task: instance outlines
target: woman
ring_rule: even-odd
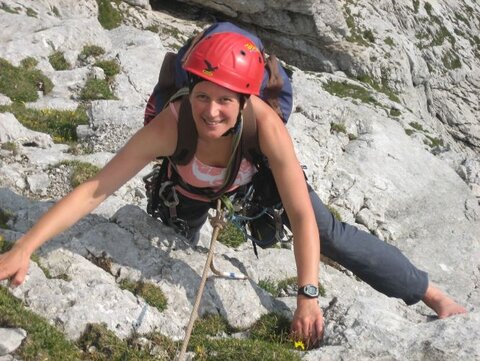
[[[184,182],[198,188],[207,187],[220,188],[223,183],[223,171],[229,163],[241,113],[246,108],[253,109],[256,118],[260,150],[267,159],[288,218],[287,223],[294,234],[294,251],[297,268],[299,292],[296,309],[292,323],[292,333],[314,346],[323,336],[323,315],[316,299],[321,244],[323,253],[352,271],[376,289],[390,296],[401,298],[409,305],[422,300],[437,313],[440,318],[467,311],[429,283],[426,273],[415,268],[398,250],[373,236],[336,220],[306,183],[290,137],[282,121],[272,109],[258,97],[264,70],[263,56],[247,37],[234,33],[218,33],[206,37],[195,46],[184,63],[184,68],[189,74],[191,112],[198,136],[195,155],[187,164],[175,166],[169,173],[176,172]],[[146,126],[139,130],[107,165],[94,177],[76,188],[42,216],[32,228],[16,242],[11,250],[0,256],[0,279],[10,279],[12,285],[20,285],[24,280],[32,253],[45,242],[71,226],[94,209],[105,199],[154,159],[174,154],[177,144],[177,123],[182,101],[172,102]],[[176,188],[180,194],[179,217],[186,220],[190,237],[195,237],[204,221],[211,203],[208,198],[177,185]],[[234,183],[226,190],[233,193],[239,186],[249,183],[256,170],[250,162],[243,158]]]

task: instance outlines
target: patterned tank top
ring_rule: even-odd
[[[227,169],[223,167],[215,167],[203,163],[194,155],[189,163],[185,165],[176,165],[177,172],[184,182],[199,188],[210,187],[216,190],[220,189],[224,182]],[[240,186],[250,183],[253,176],[257,171],[254,165],[246,159],[242,159],[238,173],[234,182],[227,192],[233,191]],[[203,197],[189,192],[178,186],[176,186],[177,191],[189,198],[202,201],[210,201],[207,197]],[[178,123],[178,114],[172,102],[169,106]]]

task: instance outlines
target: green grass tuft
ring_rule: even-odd
[[[336,123],[332,122],[331,124],[330,122],[330,130],[333,134],[333,132],[338,133],[342,133],[347,134],[347,132],[346,128],[344,124]]]
[[[26,108],[22,103],[17,102],[10,105],[4,106],[0,106],[0,112],[12,112],[18,120],[26,127],[33,130],[45,133],[50,134],[55,142],[61,143],[77,142],[76,127],[82,124],[88,124],[88,117],[84,109],[80,107],[73,111],[64,110],[44,109],[39,110]]]
[[[4,59],[0,57],[0,93],[2,93],[9,97],[12,101],[27,102],[32,102],[38,100],[38,91],[42,90],[47,95],[53,88],[53,83],[44,75],[39,70],[35,69],[36,61],[32,58],[28,58],[24,59],[19,67],[14,66]]]
[[[72,342],[67,340],[62,333],[52,326],[44,319],[24,307],[21,301],[12,296],[5,287],[0,287],[0,327],[9,328],[22,328],[27,332],[27,336],[15,353],[17,357],[26,360],[51,360],[74,361],[82,359],[80,350]]]
[[[81,57],[87,58],[91,56],[94,57],[98,57],[104,54],[105,52],[105,50],[101,47],[97,45],[88,44],[84,46],[80,54],[80,58]]]
[[[223,337],[228,336],[235,332],[222,317],[215,315],[208,315],[196,321],[188,349],[195,352],[195,360],[210,361],[238,360],[267,361],[273,360],[280,361],[286,360],[299,361],[301,356],[293,352],[293,343],[289,342],[288,332],[289,322],[283,317],[278,315],[270,314],[264,316],[251,327],[248,339],[228,338]]]
[[[129,290],[129,291],[138,296],[141,296],[150,306],[155,307],[160,311],[164,311],[167,307],[167,301],[166,297],[160,288],[156,285],[152,283],[140,281],[136,282],[126,279],[125,279],[120,282],[119,286],[123,289]]]
[[[110,0],[97,0],[98,8],[98,20],[104,29],[110,30],[115,28],[121,25],[123,18],[122,14],[113,6]]]
[[[80,99],[85,100],[98,100],[103,99],[107,100],[112,99],[116,99],[111,90],[108,81],[103,79],[97,79],[91,78],[87,80],[87,81],[84,87],[81,91],[80,95]]]
[[[242,231],[232,223],[227,223],[225,227],[219,231],[219,235],[217,240],[221,243],[229,247],[234,248],[238,247],[246,241],[245,237]]]
[[[357,85],[344,82],[330,81],[322,87],[328,92],[333,95],[344,98],[350,97],[351,98],[357,99],[365,103],[375,104],[379,104],[368,90],[362,87]]]
[[[394,117],[397,117],[401,115],[401,111],[397,109],[391,108],[390,111],[390,115]]]
[[[63,70],[67,70],[70,68],[70,64],[67,61],[64,56],[64,52],[57,51],[53,53],[48,57],[50,63],[55,70],[59,71]]]
[[[71,186],[74,188],[83,183],[87,180],[91,178],[99,172],[100,168],[92,164],[75,160],[64,160],[66,161],[59,162],[56,166],[65,165],[71,168],[72,172],[70,182]]]
[[[100,68],[102,68],[107,78],[111,78],[118,74],[120,71],[120,67],[118,63],[114,60],[104,60],[100,61],[97,61],[94,65]]]

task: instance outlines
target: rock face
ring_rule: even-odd
[[[469,314],[433,322],[432,312],[422,304],[407,307],[400,301],[383,296],[344,271],[322,263],[320,273],[327,295],[319,299],[326,319],[326,336],[320,349],[303,353],[304,360],[372,359],[383,360],[480,360],[480,290],[480,165],[478,41],[480,10],[478,3],[466,1],[407,2],[269,1],[189,1],[255,28],[269,48],[281,56],[291,70],[296,106],[287,126],[310,181],[325,203],[336,209],[343,219],[399,247],[416,265],[429,272],[430,279],[468,308]],[[72,110],[81,104],[79,93],[90,76],[102,77],[93,60],[78,58],[86,44],[104,48],[103,60],[116,59],[121,70],[111,83],[116,99],[88,101],[89,124],[77,127],[79,143],[90,151],[78,155],[66,145],[54,143],[49,135],[26,129],[11,112],[0,112],[0,210],[12,215],[1,235],[11,243],[24,233],[53,202],[69,191],[70,169],[58,162],[75,160],[102,166],[142,124],[144,105],[155,83],[163,56],[201,28],[196,22],[153,10],[144,1],[128,1],[119,6],[124,15],[123,25],[106,31],[97,20],[98,8],[96,0],[78,2],[42,0],[16,2],[0,9],[0,57],[17,66],[26,56],[35,58],[41,71],[54,83],[53,91],[26,105],[30,108]],[[120,337],[157,330],[177,340],[183,337],[205,262],[211,227],[205,225],[199,245],[192,245],[144,212],[146,201],[142,178],[149,170],[148,166],[83,220],[39,249],[39,262],[32,262],[27,281],[12,292],[31,309],[50,320],[70,338],[77,339],[88,322],[104,323]],[[247,243],[236,250],[217,244],[215,262],[219,269],[248,274],[249,280],[237,281],[209,278],[199,312],[223,315],[233,327],[248,327],[266,312],[276,311],[291,316],[296,304],[292,294],[275,298],[258,286],[260,280],[282,280],[296,275],[293,253],[287,249],[260,250],[258,260]],[[168,307],[163,313],[118,285],[123,279],[142,280],[157,284],[167,296]],[[55,71],[47,58],[55,51],[63,52],[71,66],[68,70]],[[0,351],[10,353],[14,347],[0,340]],[[11,105],[11,99],[0,94],[0,105]],[[333,85],[347,88],[349,97],[344,97]],[[22,331],[8,330],[16,341]]]

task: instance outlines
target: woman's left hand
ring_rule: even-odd
[[[324,335],[324,320],[322,311],[318,304],[318,299],[311,299],[300,296],[297,300],[297,308],[294,314],[291,326],[292,337],[294,341],[302,341],[304,344],[306,349],[310,349],[318,346]]]

